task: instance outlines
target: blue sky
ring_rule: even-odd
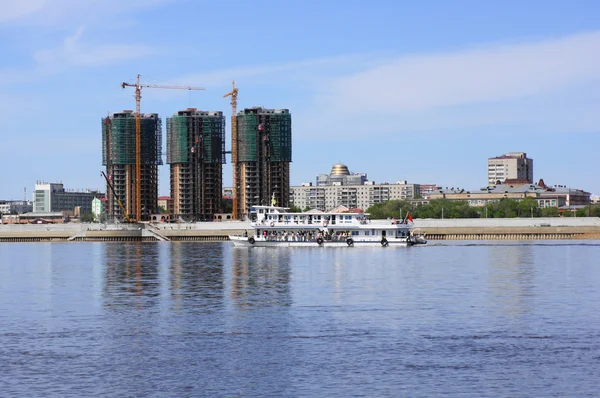
[[[138,73],[147,84],[179,84],[205,87],[207,91],[143,90],[142,112],[158,112],[164,120],[178,110],[189,107],[225,111],[229,139],[230,101],[222,98],[235,78],[239,91],[239,108],[259,105],[291,109],[293,124],[292,185],[313,180],[339,160],[377,182],[405,181],[476,189],[487,184],[487,158],[512,151],[525,151],[534,161],[534,179],[544,178],[545,183],[565,185],[600,194],[600,184],[595,165],[600,139],[600,1],[481,1],[477,0],[429,1],[303,1],[101,0],[0,0],[0,117],[2,121],[0,199],[22,199],[25,187],[29,200],[36,180],[63,182],[68,189],[105,188],[101,175],[101,118],[109,112],[135,108],[132,88],[120,89],[121,81],[133,81]],[[160,195],[169,195],[168,166],[161,166]],[[231,183],[231,167],[225,166],[224,185]]]

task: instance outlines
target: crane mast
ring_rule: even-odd
[[[204,88],[186,86],[168,85],[159,85],[141,84],[140,79],[141,75],[138,74],[135,83],[131,83],[121,82],[121,88],[130,87],[135,87],[136,112],[135,115],[136,136],[135,143],[136,158],[135,177],[135,219],[138,223],[141,219],[141,111],[141,89],[144,88],[179,89],[186,90],[204,90]]]
[[[231,104],[232,108],[231,125],[232,139],[231,154],[233,174],[232,182],[233,188],[232,194],[233,198],[233,219],[238,220],[238,188],[239,180],[238,157],[238,148],[237,125],[236,121],[237,109],[237,102],[238,88],[235,87],[235,80],[232,83],[232,91],[224,95],[223,98],[231,96]]]

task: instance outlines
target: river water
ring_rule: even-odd
[[[173,396],[278,396],[379,396],[568,397],[599,396],[600,364],[600,242],[457,242],[407,248],[247,248],[233,248],[230,243],[5,243],[0,245],[0,396]]]

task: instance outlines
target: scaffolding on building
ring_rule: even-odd
[[[116,195],[120,198],[129,214],[135,217],[136,191],[135,187],[136,167],[136,127],[135,114],[131,111],[123,111],[102,119],[103,161],[107,174],[111,181]],[[158,192],[158,166],[162,164],[162,129],[161,120],[157,114],[143,114],[141,118],[141,145],[140,149],[141,153],[140,181],[141,187],[141,220],[148,220],[151,214],[156,213],[158,206],[157,200]],[[124,215],[110,189],[107,188],[107,215],[122,219]]]
[[[256,107],[244,109],[237,114],[238,155],[240,182],[237,194],[239,206],[238,210],[239,214],[247,214],[252,206],[269,204],[274,197],[278,206],[289,206],[289,164],[292,160],[291,127],[291,115],[287,109],[278,110]]]
[[[172,117],[167,119],[167,163],[171,165],[170,170],[171,178],[171,194],[172,198],[170,211],[175,217],[190,221],[207,220],[212,220],[215,213],[222,212],[222,166],[225,162],[225,119],[221,112],[207,112],[190,108],[184,111],[180,111]]]

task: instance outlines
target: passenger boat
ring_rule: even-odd
[[[421,232],[416,234],[410,213],[402,220],[370,220],[367,213],[342,211],[321,212],[316,210],[305,212],[290,212],[289,208],[273,206],[256,206],[251,209],[250,215],[252,232],[243,236],[228,236],[235,246],[261,247],[368,247],[409,246],[426,243],[425,234]]]

